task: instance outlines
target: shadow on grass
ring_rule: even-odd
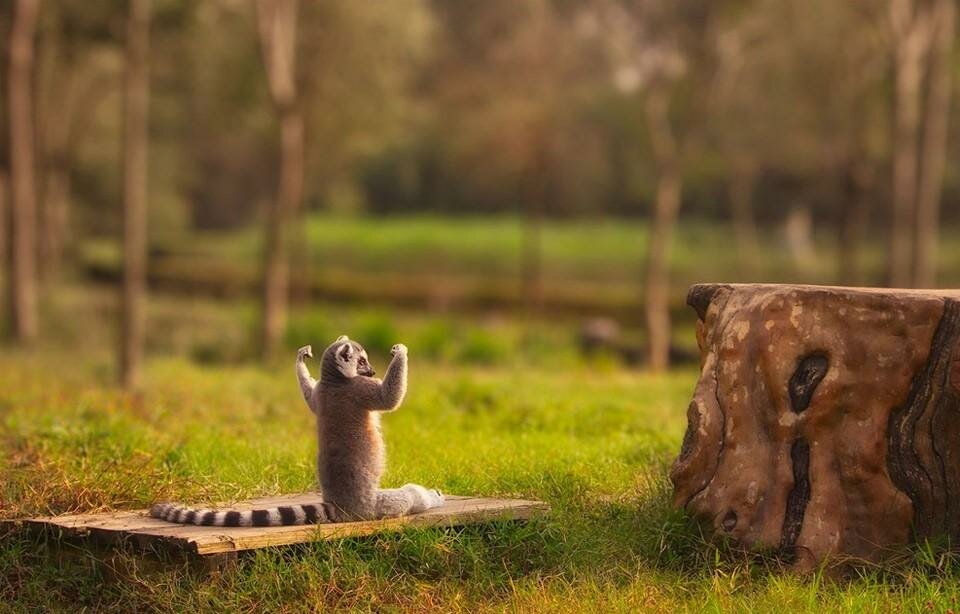
[[[177,556],[144,552],[126,544],[99,550],[17,530],[0,535],[0,602],[25,609],[59,609],[67,607],[113,608],[160,609],[175,603],[174,609],[198,606],[199,598],[205,607],[244,608],[251,603],[267,603],[274,607],[318,600],[327,606],[341,606],[373,591],[382,595],[414,594],[425,585],[454,587],[479,599],[506,597],[513,581],[529,574],[558,574],[563,560],[559,542],[551,538],[553,528],[545,521],[535,520],[524,523],[504,521],[460,528],[413,529],[400,532],[266,549],[244,553],[235,563],[215,572]],[[323,596],[307,594],[310,587],[324,586]]]
[[[928,540],[882,552],[879,562],[837,557],[824,561],[817,569],[800,573],[793,568],[789,557],[777,550],[749,551],[722,537],[709,535],[702,526],[683,511],[672,507],[672,489],[663,472],[641,480],[643,494],[598,506],[590,520],[603,526],[610,535],[618,535],[621,548],[632,554],[639,565],[668,575],[681,582],[694,583],[709,578],[738,578],[745,580],[761,581],[771,578],[791,577],[815,587],[819,585],[873,587],[881,586],[888,590],[916,589],[918,584],[943,582],[953,586],[960,582],[960,548],[946,539]]]

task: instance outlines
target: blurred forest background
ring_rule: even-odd
[[[411,349],[441,359],[495,361],[520,349],[557,356],[557,334],[586,350],[599,348],[658,370],[690,355],[690,320],[682,301],[691,281],[775,281],[928,287],[960,284],[960,186],[957,113],[950,113],[958,62],[953,43],[956,6],[952,0],[395,0],[384,2],[319,0],[10,0],[0,5],[2,127],[0,131],[0,205],[6,337],[21,346],[68,334],[115,338],[122,380],[137,385],[143,351],[185,351],[202,361],[272,359],[282,347],[325,342],[344,331],[377,348],[414,335]],[[94,304],[95,325],[79,315]]]
[[[681,447],[698,355],[686,288],[696,281],[756,281],[913,287],[960,286],[960,114],[953,109],[960,59],[954,45],[956,0],[0,0],[0,519],[141,509],[159,501],[213,502],[316,490],[315,431],[292,374],[296,347],[309,343],[318,351],[343,333],[364,344],[381,371],[395,342],[410,346],[410,389],[402,409],[384,421],[391,458],[383,484],[423,483],[450,493],[543,500],[553,511],[534,523],[424,529],[257,552],[214,574],[153,562],[124,547],[97,566],[98,551],[51,548],[57,540],[0,525],[0,611],[274,611],[615,612],[960,610],[960,557],[932,541],[838,581],[785,573],[776,559],[707,542],[703,529],[674,507],[667,467]]]

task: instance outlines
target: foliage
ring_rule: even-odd
[[[686,210],[723,216],[728,178],[744,163],[756,168],[759,218],[780,219],[784,200],[803,199],[826,222],[846,196],[832,189],[839,166],[856,160],[878,173],[889,158],[889,46],[881,1],[852,4],[729,0],[706,8],[702,3],[668,3],[602,0],[455,3],[406,0],[388,3],[304,3],[301,18],[300,76],[307,127],[307,204],[341,210],[469,212],[516,211],[547,194],[549,214],[642,214],[652,195],[653,162],[637,96],[625,95],[625,53],[601,16],[614,4],[643,17],[638,23],[658,31],[657,50],[681,45],[702,65],[677,92],[676,119],[683,134],[696,125],[707,129],[685,160]],[[156,207],[153,233],[168,234],[184,226],[221,227],[249,224],[276,184],[275,128],[257,50],[252,6],[245,2],[163,0],[157,3],[154,23],[152,103],[152,194]],[[117,195],[122,32],[112,2],[91,11],[83,2],[44,3],[37,45],[43,66],[38,84],[39,134],[48,134],[61,109],[77,108],[72,146],[64,154],[69,167],[83,232],[113,230],[117,220],[109,212]],[[947,175],[947,198],[955,191],[955,177]],[[709,21],[710,37],[695,35]],[[41,171],[51,165],[41,148]],[[69,88],[63,84],[65,71],[74,75]],[[686,24],[674,31],[660,22]]]

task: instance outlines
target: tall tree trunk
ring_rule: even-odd
[[[7,172],[4,168],[0,167],[0,280],[4,280],[8,278],[7,271],[9,241],[8,237],[9,223],[8,189],[9,185]],[[0,301],[5,301],[9,284],[4,283],[0,290]]]
[[[11,187],[10,216],[9,305],[12,335],[20,343],[29,343],[36,337],[38,330],[36,299],[36,196],[32,80],[34,69],[34,41],[39,0],[15,0],[9,43],[8,93]]]
[[[53,15],[56,20],[45,38],[39,57],[37,113],[41,130],[38,136],[39,166],[42,172],[39,211],[39,279],[45,283],[58,274],[62,248],[68,228],[68,208],[70,188],[69,157],[70,134],[75,114],[75,96],[81,67],[75,62],[75,54],[64,48],[62,16],[55,9]]]
[[[736,239],[741,275],[751,279],[756,276],[759,262],[759,254],[756,224],[753,211],[753,193],[756,174],[755,170],[746,165],[739,164],[734,167],[729,189],[729,194],[734,231]]]
[[[265,233],[262,330],[261,339],[262,356],[266,361],[274,354],[286,324],[289,292],[289,259],[291,243],[289,235],[289,225],[302,199],[304,134],[302,116],[298,113],[288,113],[281,118],[281,161],[280,178],[277,197],[268,205]]]
[[[70,222],[69,218],[71,193],[71,180],[68,164],[62,157],[48,161],[44,181],[43,198],[40,219],[41,226],[40,241],[40,261],[41,277],[45,282],[56,278],[59,274],[65,246],[69,237]]]
[[[542,305],[542,232],[543,218],[542,205],[537,202],[530,202],[527,206],[524,218],[522,260],[522,292],[524,308],[528,315],[536,314]]]
[[[531,171],[527,175],[524,216],[521,271],[523,305],[527,316],[534,315],[541,309],[543,299],[542,276],[542,229],[546,203],[549,161],[548,144],[541,138]]]
[[[646,324],[649,347],[649,365],[652,371],[662,371],[668,367],[671,336],[671,326],[669,310],[669,253],[673,229],[680,206],[681,190],[681,181],[678,145],[669,119],[669,93],[657,86],[649,92],[645,107],[645,114],[657,170],[657,185],[647,254],[645,287],[646,307]]]
[[[936,28],[929,55],[926,104],[923,129],[923,144],[920,153],[916,206],[916,224],[914,241],[912,282],[915,287],[934,287],[936,280],[936,266],[940,203],[946,157],[946,147],[951,91],[951,58],[954,39],[954,25],[956,14],[955,0],[935,0],[933,11]]]
[[[123,218],[123,256],[122,319],[120,362],[120,379],[125,388],[136,388],[140,382],[143,356],[146,278],[148,112],[149,90],[149,40],[150,0],[130,0],[127,28],[124,125]]]
[[[873,181],[873,175],[867,164],[857,161],[846,163],[843,177],[843,188],[840,197],[842,203],[837,237],[838,241],[838,284],[848,286],[856,286],[862,283],[859,259],[860,246],[868,220],[867,216],[871,192],[870,188]]]
[[[303,195],[304,153],[304,122],[298,102],[295,77],[296,24],[299,4],[297,0],[255,0],[258,31],[262,57],[272,100],[279,118],[281,137],[280,176],[276,200],[268,206],[265,228],[261,337],[261,354],[265,360],[274,355],[286,323],[289,295],[289,265],[290,243],[288,232],[289,223],[300,207]]]
[[[76,145],[83,140],[92,123],[85,120],[110,92],[112,78],[108,80],[103,74],[92,73],[76,60],[75,51],[65,51],[62,59],[52,58],[47,81],[43,89],[48,94],[48,101],[41,106],[41,122],[44,126],[42,142],[42,192],[39,212],[40,278],[44,281],[56,279],[62,266],[65,252],[69,249],[73,237],[71,231],[72,165]]]
[[[42,284],[49,280],[50,250],[50,236],[48,231],[50,218],[49,195],[52,187],[58,189],[56,184],[51,186],[51,175],[60,165],[60,154],[58,150],[65,123],[65,116],[69,114],[69,100],[64,105],[63,83],[72,78],[70,69],[66,70],[66,77],[59,69],[59,62],[62,55],[63,39],[59,13],[54,5],[50,14],[50,24],[45,31],[42,44],[37,50],[35,89],[37,93],[34,108],[38,128],[36,136],[39,198],[38,196],[38,281]]]
[[[914,0],[891,0],[891,21],[893,26],[894,96],[893,173],[889,260],[889,284],[895,287],[907,287],[912,280],[912,265],[917,187],[921,93],[923,60],[929,40],[931,26],[928,13],[915,6]]]

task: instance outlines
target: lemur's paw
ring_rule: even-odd
[[[297,356],[298,360],[302,360],[306,357],[311,359],[313,356],[312,347],[311,345],[307,345],[298,349]]]
[[[401,343],[402,344],[396,344],[392,347],[390,352],[392,356],[397,354],[406,355],[408,351],[408,347]]]

